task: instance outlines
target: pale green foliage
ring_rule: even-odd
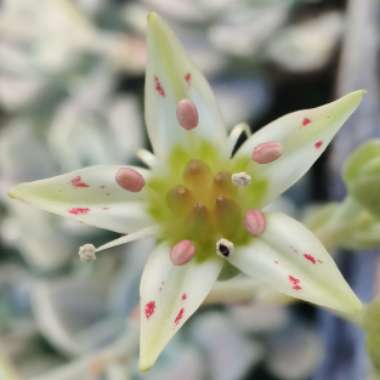
[[[366,208],[372,213],[379,217],[380,215],[380,201],[379,197],[380,187],[380,140],[372,140],[361,146],[350,156],[345,165],[343,173],[343,177],[346,183],[348,191],[362,206]]]

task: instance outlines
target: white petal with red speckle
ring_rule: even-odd
[[[128,168],[124,166],[93,166],[62,175],[43,180],[20,184],[14,187],[10,193],[12,197],[23,200],[44,210],[72,218],[83,223],[121,233],[130,233],[152,225],[152,221],[146,213],[143,202],[144,198],[144,189],[138,192],[129,191],[117,184],[117,176],[120,170]],[[147,170],[135,167],[127,167],[138,173],[143,178],[147,178],[149,174]]]
[[[264,164],[250,163],[250,167],[252,178],[267,178],[269,187],[261,205],[254,206],[263,206],[269,203],[286,190],[305,174],[327,147],[332,139],[349,117],[359,105],[365,92],[360,90],[351,93],[333,102],[316,108],[299,111],[286,115],[270,123],[251,136],[238,151],[234,158],[250,157],[254,149],[265,143],[272,141],[280,143],[282,147],[282,154],[275,161]]]
[[[141,321],[140,366],[142,370],[149,369],[154,363],[158,356],[175,333],[197,309],[207,296],[217,279],[223,265],[223,260],[217,257],[213,259],[201,262],[194,260],[182,266],[172,265],[169,253],[171,248],[163,243],[152,253],[144,269],[140,287]]]
[[[161,158],[166,157],[174,144],[187,144],[189,140],[189,132],[180,126],[176,113],[177,103],[183,99],[188,99],[197,111],[197,127],[191,133],[203,138],[208,139],[212,142],[224,146],[227,138],[226,130],[219,110],[209,85],[200,71],[188,58],[184,50],[176,37],[163,20],[156,13],[150,13],[148,17],[148,59],[145,86],[145,116],[148,132],[155,154]]]
[[[262,282],[274,290],[310,302],[333,309],[340,313],[352,315],[359,311],[362,305],[342,276],[331,257],[316,237],[305,227],[295,220],[283,214],[268,214],[266,216],[266,230],[249,245],[236,250],[236,254],[227,260],[246,274]]]

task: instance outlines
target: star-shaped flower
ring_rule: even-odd
[[[335,134],[360,103],[364,92],[356,91],[336,101],[317,108],[295,112],[276,120],[253,135],[233,154],[236,142],[244,128],[238,125],[228,137],[213,95],[206,80],[186,56],[183,49],[170,29],[155,13],[148,15],[148,60],[145,89],[145,113],[147,128],[154,152],[141,151],[139,156],[150,168],[118,166],[94,166],[49,179],[17,185],[10,193],[11,197],[20,199],[51,212],[74,218],[81,222],[127,235],[96,249],[98,251],[152,234],[157,236],[157,245],[146,264],[141,281],[141,316],[140,369],[145,370],[151,367],[169,340],[202,303],[218,278],[225,278],[241,271],[279,292],[326,307],[351,317],[362,310],[362,305],[343,278],[332,259],[315,236],[300,223],[283,214],[265,212],[261,210],[303,176],[325,149]],[[94,258],[95,249],[92,245],[84,245],[81,250],[82,258]]]

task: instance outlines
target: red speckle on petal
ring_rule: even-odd
[[[160,96],[165,97],[165,91],[161,84],[161,83],[158,77],[156,76],[154,76],[155,89],[159,94]]]
[[[323,144],[323,141],[321,140],[317,140],[314,144],[314,145],[316,149],[320,149]]]
[[[304,118],[302,122],[302,126],[306,126],[310,124],[311,124],[312,121],[308,118]]]
[[[301,283],[300,279],[297,278],[291,275],[289,275],[288,278],[289,282],[291,283],[292,287],[293,290],[297,290],[297,291],[302,289],[301,285],[300,287],[300,281]]]
[[[68,214],[69,213],[73,215],[82,215],[86,214],[91,210],[88,208],[82,208],[78,207],[76,208],[72,208],[68,210]]]
[[[300,281],[299,279],[291,275],[289,275],[288,278],[291,283],[299,283]]]
[[[305,259],[309,261],[313,264],[316,264],[317,262],[317,260],[313,255],[306,253],[303,255]]]
[[[190,73],[186,73],[184,77],[185,80],[189,85],[191,82],[192,77]]]
[[[86,188],[91,187],[88,184],[83,181],[82,180],[80,176],[77,176],[71,180],[71,183],[73,187],[78,188]]]
[[[183,301],[187,299],[187,294],[185,293],[183,293],[181,297],[181,301],[182,299]]]
[[[176,326],[177,325],[178,325],[182,319],[184,315],[184,308],[181,308],[178,313],[176,317],[174,322]]]
[[[146,319],[148,319],[153,315],[155,311],[156,305],[155,301],[150,301],[145,305],[144,312]]]

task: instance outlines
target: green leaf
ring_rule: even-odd
[[[343,177],[347,186],[349,194],[354,198],[366,209],[378,217],[380,216],[380,200],[379,196],[380,192],[380,140],[372,140],[361,146],[353,152],[346,162],[343,171]]]

